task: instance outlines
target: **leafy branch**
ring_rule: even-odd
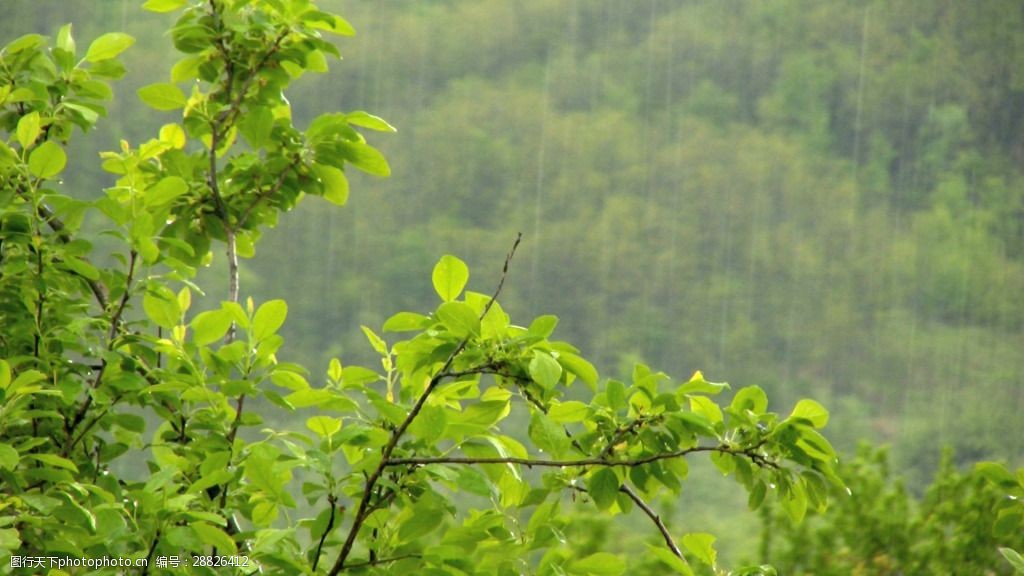
[[[388,442],[381,451],[381,462],[369,476],[366,481],[357,511],[343,545],[334,564],[329,572],[329,576],[337,576],[345,567],[345,563],[351,551],[359,531],[368,516],[374,488],[383,473],[389,466],[392,454],[403,436],[422,409],[427,400],[441,382],[454,375],[450,370],[455,358],[464,350],[472,335],[467,335],[459,343],[446,359],[441,368],[431,379],[405,418],[392,433]],[[506,257],[498,284],[480,316],[480,320],[486,317],[503,288],[510,262],[519,246],[522,236],[519,232]]]

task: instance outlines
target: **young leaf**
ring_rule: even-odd
[[[123,33],[107,33],[94,40],[90,45],[87,51],[85,58],[86,62],[97,62],[113,58],[134,44],[135,38]]]
[[[167,83],[155,83],[140,88],[137,93],[141,100],[152,108],[162,111],[168,111],[184,107],[187,101],[183,92],[175,84]]]
[[[40,117],[38,112],[33,111],[21,118],[18,122],[16,130],[17,139],[23,149],[28,149],[36,140],[41,130],[40,125]]]
[[[315,164],[314,169],[320,181],[323,191],[323,198],[338,206],[344,206],[347,202],[349,194],[349,186],[348,181],[343,171],[335,167],[322,164]]]
[[[306,420],[306,427],[322,438],[328,438],[340,430],[342,426],[342,422],[340,418],[334,418],[326,416],[313,416]]]
[[[194,343],[200,346],[205,346],[223,337],[231,326],[231,316],[222,309],[211,311],[205,311],[195,316],[191,323]]]
[[[713,547],[716,537],[707,533],[690,533],[683,536],[682,541],[684,546],[700,560],[710,566],[714,567],[716,563],[717,554]]]
[[[57,47],[65,51],[74,57],[76,50],[76,45],[72,33],[72,24],[68,23],[61,27],[57,35],[56,42]]]
[[[258,308],[253,319],[252,328],[252,335],[255,340],[259,341],[275,333],[283,324],[287,315],[287,305],[285,301],[280,299],[267,301]]]
[[[569,444],[563,428],[555,423],[545,415],[539,412],[533,412],[528,429],[528,435],[538,448],[555,455],[561,454]]]
[[[172,12],[186,5],[187,0],[147,0],[142,7],[147,10],[159,13]]]
[[[1013,567],[1018,574],[1024,574],[1024,558],[1014,550],[1006,547],[1000,547],[999,551],[1003,556]]]
[[[143,298],[143,308],[147,316],[155,323],[159,326],[166,329],[170,329],[177,325],[181,318],[181,311],[178,303],[177,298],[160,293],[151,291],[147,291]]]
[[[569,401],[553,405],[550,410],[548,415],[554,421],[560,423],[580,422],[586,418],[589,408],[586,404],[578,401]]]
[[[168,203],[188,191],[188,184],[183,178],[176,176],[170,176],[162,179],[153,186],[148,189],[145,194],[145,202],[147,206],[161,206]]]
[[[528,367],[531,378],[544,389],[551,390],[558,384],[562,374],[562,369],[558,362],[548,353],[538,350],[534,350],[533,358]]]
[[[20,457],[18,451],[8,444],[0,444],[0,469],[13,470],[17,467]]]
[[[481,327],[479,318],[469,305],[463,302],[453,301],[443,303],[437,310],[436,317],[458,338],[463,338],[469,336],[479,336]]]
[[[685,559],[678,557],[665,547],[648,544],[647,546],[649,551],[662,562],[670,567],[678,574],[685,576],[694,576],[694,572]]]
[[[569,567],[569,573],[574,574],[598,576],[616,576],[624,573],[626,569],[626,563],[621,557],[605,552],[598,552],[571,563]]]
[[[619,478],[613,470],[609,468],[601,468],[592,474],[587,480],[587,490],[590,495],[599,509],[605,510],[611,507],[616,501],[616,497],[621,485]]]
[[[792,413],[789,418],[801,418],[809,421],[816,428],[823,428],[827,424],[829,417],[828,411],[820,404],[814,400],[806,399],[802,399],[795,406]]]
[[[715,395],[729,388],[729,385],[725,383],[714,383],[706,381],[701,371],[696,371],[689,381],[681,385],[677,391],[681,394],[700,394]]]
[[[469,275],[468,268],[464,262],[456,257],[449,255],[444,255],[435,266],[432,275],[432,280],[435,290],[444,302],[450,302],[459,296],[468,281]]]
[[[61,146],[52,141],[46,141],[32,151],[29,157],[29,171],[34,175],[40,178],[50,178],[61,172],[64,168],[67,161],[67,157]]]
[[[388,347],[385,341],[376,334],[373,330],[362,324],[361,329],[375,351],[382,356],[388,356]]]
[[[378,131],[389,132],[396,132],[397,129],[381,118],[363,111],[354,111],[346,114],[345,118],[350,124]]]
[[[423,329],[430,323],[430,319],[424,315],[411,312],[398,312],[385,321],[382,328],[386,332],[395,332],[414,331]]]

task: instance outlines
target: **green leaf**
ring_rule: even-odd
[[[114,32],[102,35],[93,41],[90,45],[85,56],[85,60],[89,62],[97,62],[113,58],[134,44],[135,39],[127,34]]]
[[[605,391],[608,401],[608,405],[614,410],[622,410],[628,407],[626,396],[626,389],[624,383],[616,380],[609,380],[606,384]]]
[[[145,103],[156,110],[167,111],[184,107],[187,102],[186,96],[175,84],[167,83],[155,83],[140,88],[137,92],[140,99]]]
[[[306,427],[322,438],[328,438],[340,430],[342,426],[342,420],[339,418],[334,418],[326,416],[313,416],[306,420]]]
[[[1014,550],[1006,547],[1000,547],[999,551],[1003,556],[1013,567],[1018,574],[1024,574],[1024,558]]]
[[[73,58],[76,51],[76,45],[72,33],[72,24],[68,23],[61,27],[58,32],[56,40],[56,46],[70,54]]]
[[[34,175],[40,178],[50,178],[61,172],[64,168],[67,161],[67,157],[63,149],[57,143],[50,141],[46,141],[32,151],[29,157],[29,171]]]
[[[179,323],[181,316],[181,311],[177,300],[174,296],[168,297],[161,293],[157,293],[153,291],[147,291],[143,298],[143,308],[147,316],[157,325],[166,329],[171,329]]]
[[[716,539],[713,535],[706,533],[690,533],[683,536],[682,541],[684,546],[701,561],[710,566],[714,567],[716,563],[717,554],[713,546]]]
[[[260,341],[273,334],[282,326],[287,315],[287,303],[283,300],[278,299],[266,302],[258,308],[253,319],[251,332],[252,336],[256,341]]]
[[[530,438],[538,448],[554,455],[562,454],[568,448],[568,440],[562,427],[555,423],[545,415],[539,412],[534,412],[531,417],[530,423],[528,429],[528,434]]]
[[[314,169],[320,181],[323,191],[323,198],[338,206],[344,206],[347,202],[349,194],[349,186],[348,181],[343,171],[337,168],[323,164],[315,164]]]
[[[84,278],[91,280],[98,280],[100,276],[99,271],[91,264],[79,258],[71,256],[67,256],[64,260],[64,265],[74,273]]]
[[[696,371],[689,381],[681,385],[678,390],[680,394],[702,394],[715,395],[729,388],[728,383],[714,383],[706,381],[701,371]]]
[[[459,296],[469,279],[469,270],[465,263],[456,257],[445,254],[433,268],[432,279],[434,289],[444,302],[450,302]]]
[[[767,409],[768,403],[767,397],[763,389],[757,386],[748,386],[739,390],[734,397],[730,406],[737,413],[747,410],[759,415],[764,413]]]
[[[691,411],[696,414],[704,417],[712,426],[723,421],[723,416],[720,407],[709,398],[702,396],[691,396],[690,401]]]
[[[551,407],[548,415],[553,421],[560,423],[582,422],[587,416],[589,409],[587,405],[582,402],[576,401],[568,401],[562,403],[556,404]]]
[[[142,7],[147,10],[154,12],[161,13],[172,12],[186,5],[188,0],[147,0]]]
[[[677,556],[670,550],[662,546],[658,546],[647,544],[648,550],[659,560],[673,569],[675,573],[687,576],[694,576],[692,569],[686,561],[686,560]]]
[[[202,542],[217,548],[219,553],[233,555],[237,553],[237,548],[233,539],[221,529],[206,522],[200,521],[190,523],[190,527],[196,532]]]
[[[569,566],[569,573],[574,574],[602,576],[616,576],[622,574],[626,571],[626,563],[621,557],[605,552],[598,552],[573,562]]]
[[[310,27],[331,32],[340,35],[351,36],[356,33],[351,24],[339,16],[321,11],[311,11],[304,16]]]
[[[12,376],[10,366],[8,362],[4,360],[0,359],[0,389],[6,389],[10,385]]]
[[[534,350],[533,357],[528,367],[529,373],[532,379],[543,388],[547,390],[553,389],[558,383],[562,374],[562,369],[560,364],[549,354],[540,350]]]
[[[385,341],[381,338],[371,329],[365,325],[361,325],[361,329],[373,348],[380,356],[388,356],[388,347]]]
[[[363,111],[354,111],[345,115],[345,118],[350,124],[378,131],[389,132],[396,132],[397,129],[381,118]]]
[[[411,514],[400,526],[398,532],[398,538],[400,542],[408,542],[419,539],[437,529],[443,524],[440,520],[443,512],[436,503],[427,498],[416,503],[410,510]]]
[[[616,501],[618,492],[621,485],[619,478],[615,472],[609,468],[601,468],[587,478],[587,490],[590,495],[599,509],[606,510],[612,506]]]
[[[40,114],[34,110],[21,118],[18,122],[16,131],[17,139],[23,149],[28,149],[37,139],[41,131]]]
[[[447,426],[447,415],[446,411],[443,407],[425,404],[417,416],[412,422],[409,427],[411,433],[422,440],[428,445],[432,445],[440,439],[444,433]]]
[[[54,454],[42,453],[37,454],[26,454],[25,457],[34,459],[54,467],[65,469],[77,474],[78,470],[73,462],[65,458]]]
[[[799,418],[807,420],[816,428],[823,428],[827,424],[829,417],[829,413],[822,405],[815,401],[810,399],[802,399],[797,403],[788,419]]]
[[[221,308],[220,310],[208,311],[203,312],[195,316],[191,323],[194,343],[200,346],[205,346],[218,340],[224,337],[231,325],[231,316]]]
[[[464,338],[468,336],[479,336],[481,327],[479,318],[474,310],[467,303],[456,301],[450,301],[444,303],[438,307],[436,314],[437,318],[458,338]]]
[[[429,317],[419,314],[411,312],[399,312],[388,319],[383,325],[382,329],[387,332],[398,332],[422,330],[429,325],[430,321]]]
[[[277,369],[271,375],[271,380],[275,385],[295,391],[303,390],[311,388],[305,377],[298,373],[293,371]]]
[[[0,444],[0,469],[10,470],[14,470],[18,464],[20,457],[18,451],[8,444]]]
[[[993,462],[980,462],[975,465],[975,471],[980,474],[994,484],[1004,489],[1015,488],[1018,484],[1017,480],[1014,476],[1004,465]]]
[[[596,391],[596,386],[598,378],[598,372],[591,363],[578,355],[568,352],[560,352],[558,362],[569,372],[581,379],[592,391]]]
[[[188,191],[188,184],[183,178],[176,176],[170,176],[162,179],[145,192],[145,202],[147,206],[161,206],[167,204]]]
[[[528,333],[533,336],[546,339],[554,332],[559,320],[555,315],[543,315],[534,319],[531,323],[528,329]]]
[[[377,176],[386,177],[390,175],[390,168],[383,154],[373,147],[364,143],[342,141],[338,143],[344,150],[344,157],[350,164],[363,171],[369,174]]]

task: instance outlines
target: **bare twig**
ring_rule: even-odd
[[[345,563],[351,551],[359,531],[369,514],[371,498],[376,484],[389,464],[392,454],[401,438],[419,413],[429,397],[441,381],[451,376],[450,369],[455,359],[469,342],[470,336],[467,335],[450,354],[440,369],[430,381],[404,420],[393,432],[390,439],[381,452],[381,462],[367,479],[361,500],[345,541],[335,563],[330,571],[328,576],[337,576],[345,567]],[[491,308],[500,293],[507,275],[510,262],[522,238],[521,232],[516,238],[505,260],[500,279],[494,292],[479,317],[484,318]]]

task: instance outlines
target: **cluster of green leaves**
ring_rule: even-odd
[[[951,450],[946,451],[932,483],[921,496],[915,496],[890,469],[888,451],[861,445],[857,457],[845,462],[838,470],[850,489],[850,494],[837,494],[831,507],[823,514],[813,514],[802,525],[795,525],[769,506],[765,508],[761,556],[772,563],[781,573],[811,573],[826,576],[882,574],[1011,574],[1010,566],[1000,557],[1000,553],[1013,563],[1016,558],[1013,548],[1024,546],[1024,532],[1020,531],[1022,512],[1019,502],[1007,496],[1020,496],[1020,480],[1000,465],[986,462],[967,472],[957,471]]]
[[[992,462],[981,462],[976,465],[975,469],[977,473],[983,476],[1006,496],[1000,500],[996,508],[996,517],[993,527],[993,534],[1004,542],[1010,542],[1016,549],[1004,546],[998,549],[1013,568],[1016,574],[1024,574],[1024,559],[1019,551],[1024,545],[1024,538],[1019,537],[1024,531],[1024,468],[1018,468],[1014,474],[1003,464]]]
[[[366,326],[362,330],[380,359],[379,370],[330,361],[325,379],[311,382],[308,369],[278,360],[288,305],[282,300],[240,300],[236,256],[252,255],[259,233],[308,193],[342,205],[347,197],[346,165],[384,176],[388,163],[354,128],[393,131],[385,121],[364,112],[321,114],[303,132],[293,124],[284,89],[306,70],[322,71],[338,50],[319,33],[351,34],[350,25],[306,0],[148,0],[144,6],[156,12],[183,11],[169,34],[184,57],[172,68],[170,80],[139,89],[140,100],[159,111],[180,111],[180,121],[166,123],[152,140],[102,154],[103,168],[117,178],[98,200],[60,192],[66,142],[76,124],[86,131],[98,120],[111,89],[104,82],[125,72],[115,58],[133,43],[124,33],[97,38],[78,62],[70,25],[60,29],[55,47],[40,36],[24,36],[0,50],[3,138],[0,156],[0,463],[0,572],[8,572],[12,556],[120,557],[144,560],[205,554],[243,555],[274,573],[333,574],[358,568],[384,572],[407,569],[426,574],[518,574],[528,566],[542,574],[622,574],[626,560],[605,551],[577,557],[564,543],[567,500],[588,502],[608,514],[640,509],[665,542],[650,552],[676,573],[693,574],[686,556],[721,574],[711,534],[676,535],[647,502],[664,491],[677,495],[688,473],[687,456],[707,452],[718,469],[747,488],[754,509],[773,493],[794,520],[825,507],[829,486],[839,487],[835,452],[820,432],[829,413],[813,400],[801,400],[785,419],[768,410],[768,396],[756,385],[738,390],[728,404],[713,399],[729,387],[706,381],[699,372],[683,383],[638,364],[629,382],[605,380],[572,345],[551,339],[558,319],[543,315],[524,328],[513,324],[497,300],[505,275],[492,296],[465,290],[470,274],[462,260],[445,255],[433,270],[432,283],[441,302],[430,315],[402,311],[385,322],[382,330],[409,335],[391,344]],[[229,295],[219,306],[203,310],[193,306],[195,266],[209,261],[214,240],[227,244]],[[307,414],[305,431],[267,428],[244,439],[240,431],[263,424],[245,402],[260,399],[284,414]],[[88,210],[102,216],[115,253],[95,254],[80,227]],[[214,574],[211,567],[192,564],[183,573]],[[736,574],[771,573],[768,567],[752,566]],[[300,506],[293,492],[299,487],[309,506]],[[131,467],[145,458],[145,472]]]

